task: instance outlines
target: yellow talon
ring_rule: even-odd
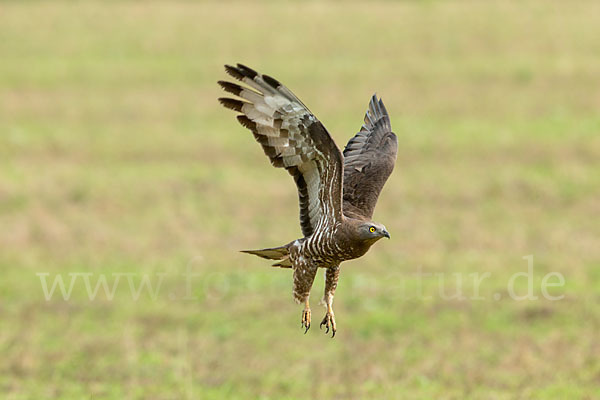
[[[308,299],[305,304],[305,307],[302,314],[302,322],[301,326],[306,328],[304,333],[306,334],[311,324],[311,311],[310,309]]]
[[[324,333],[328,334],[331,328],[332,334],[332,338],[335,336],[336,332],[336,326],[335,319],[333,311],[329,306],[328,310],[325,316],[320,324],[320,329],[324,324],[326,327],[326,332]]]

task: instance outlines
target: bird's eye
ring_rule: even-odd
[[[371,226],[369,229],[369,230],[371,233],[375,232],[376,228],[375,230],[375,227]]]

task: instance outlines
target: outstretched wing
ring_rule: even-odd
[[[364,124],[359,132],[349,141],[344,150],[344,171],[343,200],[344,214],[350,217],[371,219],[380,193],[394,167],[396,158],[398,144],[396,135],[391,131],[391,125],[388,113],[382,101],[373,95],[364,119]]]
[[[274,79],[266,75],[262,75],[243,65],[237,63],[237,67],[226,65],[225,69],[228,74],[249,86],[249,88],[231,82],[219,81],[219,85],[226,91],[244,99],[219,98],[219,102],[224,106],[239,112],[238,121],[253,132],[255,138],[261,145],[273,166],[285,168],[294,178],[298,189],[300,210],[300,222],[303,235],[308,236],[312,234],[319,223],[332,223],[342,219],[342,190],[343,158],[339,149],[323,125],[291,91]]]

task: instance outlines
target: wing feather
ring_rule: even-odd
[[[380,193],[394,167],[397,153],[397,137],[391,130],[390,118],[382,100],[373,95],[364,119],[364,124],[356,135],[349,141],[344,150],[344,173],[343,198],[344,214],[356,218],[371,219]]]
[[[248,86],[244,87],[235,83],[224,81],[217,82],[225,91],[243,99],[219,98],[220,103],[225,107],[241,113],[237,118],[241,124],[252,131],[257,141],[274,166],[285,168],[293,177],[298,190],[301,228],[304,236],[310,236],[322,219],[342,220],[342,199],[343,155],[323,125],[293,93],[275,79],[267,75],[263,75],[241,64],[236,66],[225,65],[225,70],[229,75]]]

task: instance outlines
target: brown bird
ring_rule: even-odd
[[[236,117],[240,123],[251,131],[274,166],[284,168],[293,176],[299,193],[300,223],[303,237],[279,247],[243,252],[278,261],[273,266],[293,269],[293,296],[296,302],[305,304],[301,322],[306,334],[311,325],[311,312],[309,304],[309,295],[318,268],[325,268],[325,288],[323,301],[327,311],[320,325],[326,327],[335,337],[336,323],[332,306],[339,275],[341,262],[362,257],[378,239],[391,237],[384,226],[371,220],[378,197],[395,164],[397,149],[397,139],[391,128],[389,116],[382,100],[373,95],[360,130],[348,143],[342,153],[324,126],[294,94],[274,78],[259,73],[241,64],[224,66],[227,73],[249,87],[225,81],[217,82],[226,91],[243,99],[219,98],[219,103],[242,114]]]

